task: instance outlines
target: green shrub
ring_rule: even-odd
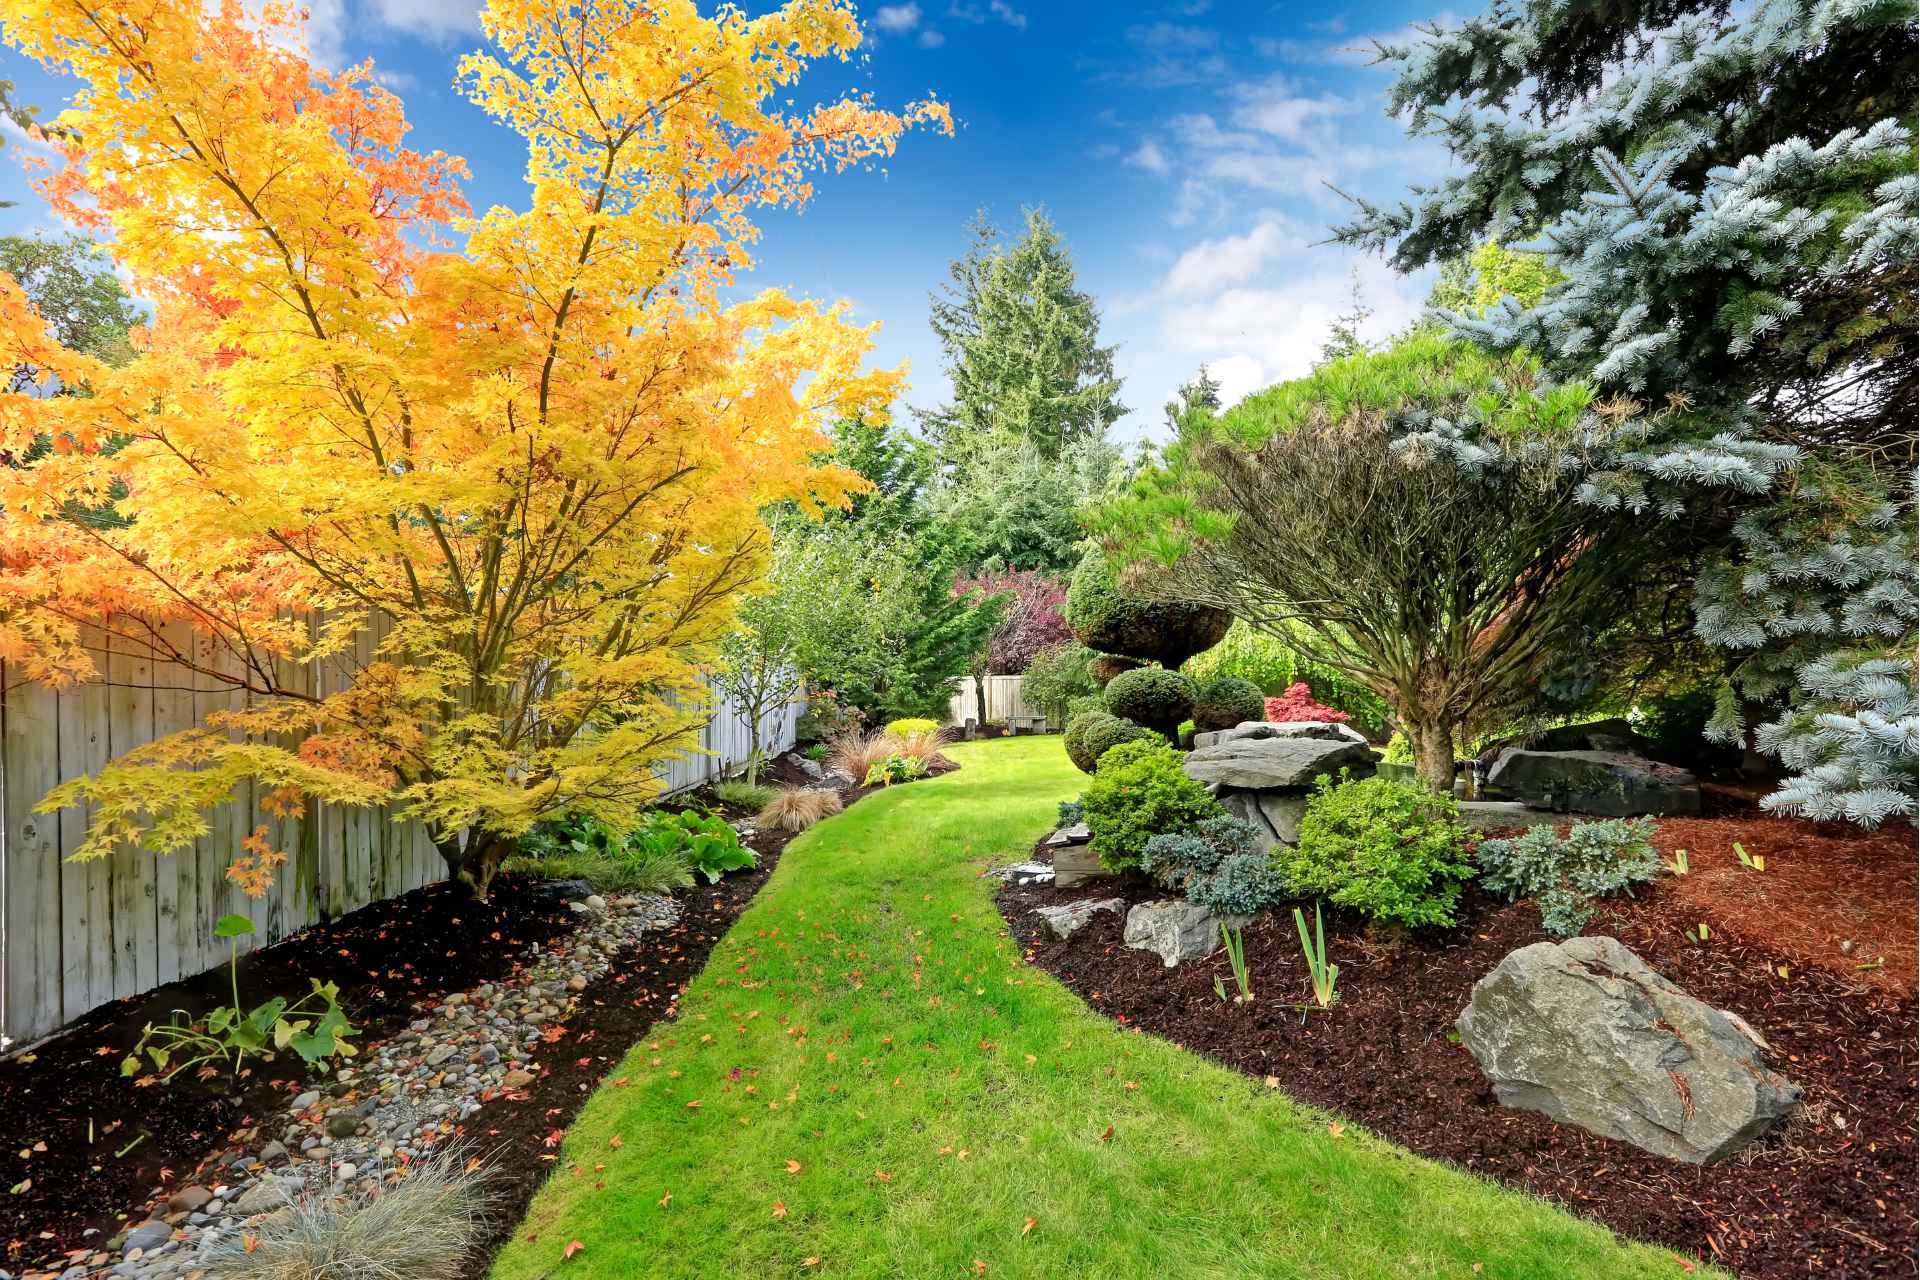
[[[1091,783],[1081,798],[1090,835],[1090,846],[1109,870],[1126,871],[1138,868],[1145,843],[1152,836],[1182,831],[1223,812],[1204,786],[1184,773],[1181,753],[1157,739],[1121,742],[1103,753]]]
[[[1149,836],[1142,846],[1140,866],[1161,885],[1218,914],[1248,916],[1275,905],[1286,897],[1286,884],[1262,851],[1254,827],[1225,813],[1198,822],[1191,830]]]
[[[521,842],[521,855],[506,861],[505,869],[549,879],[585,879],[601,891],[664,894],[693,884],[692,852],[688,841],[672,838],[641,838],[617,832],[593,818],[567,817],[537,825]]]
[[[1264,696],[1260,687],[1249,680],[1237,676],[1226,675],[1215,677],[1198,685],[1192,713],[1196,732],[1216,731],[1233,728],[1244,721],[1258,721],[1264,718]]]
[[[879,785],[886,786],[912,781],[925,777],[928,772],[928,763],[924,757],[894,753],[887,756],[870,767],[865,777],[865,786]]]
[[[1021,677],[1021,698],[1030,705],[1043,709],[1054,723],[1063,723],[1080,709],[1076,704],[1089,698],[1094,706],[1099,706],[1099,687],[1088,670],[1089,664],[1097,655],[1083,646],[1068,642],[1044,650],[1034,657]]]
[[[1232,620],[1225,610],[1203,605],[1159,600],[1140,590],[1097,548],[1088,552],[1074,572],[1067,595],[1066,622],[1079,642],[1102,654],[1164,664],[1171,669],[1222,640]]]
[[[1663,871],[1662,861],[1650,842],[1656,825],[1651,818],[1575,823],[1563,839],[1550,827],[1536,827],[1515,838],[1484,841],[1477,850],[1483,886],[1512,900],[1525,896],[1537,897],[1544,929],[1555,936],[1568,937],[1578,933],[1594,915],[1593,900],[1624,892],[1631,894],[1631,885],[1655,880]]]
[[[1382,752],[1382,760],[1387,763],[1410,764],[1414,762],[1414,756],[1410,742],[1403,732],[1396,730],[1389,739]]]
[[[1064,744],[1070,759],[1082,772],[1091,773],[1096,771],[1100,758],[1109,750],[1123,742],[1146,740],[1161,741],[1157,734],[1139,725],[1101,710],[1082,714],[1070,723],[1064,736]]]
[[[1192,680],[1178,672],[1161,668],[1139,668],[1118,674],[1107,685],[1105,695],[1107,709],[1112,714],[1152,729],[1171,739],[1176,737],[1180,723],[1192,714],[1196,689]]]
[[[776,793],[775,788],[764,785],[751,784],[738,780],[724,780],[714,784],[712,789],[715,799],[724,805],[738,809],[757,812],[771,802]]]
[[[824,762],[832,752],[830,746],[824,742],[814,742],[806,746],[801,753],[806,759],[816,762]]]
[[[757,865],[757,854],[740,842],[737,832],[721,816],[687,811],[672,814],[652,810],[643,824],[629,839],[654,855],[682,849],[691,867],[713,884],[727,871],[747,869]]]
[[[887,733],[903,737],[913,734],[930,734],[938,732],[940,728],[939,723],[933,719],[921,717],[906,717],[889,721],[884,728]]]
[[[1300,822],[1298,846],[1276,850],[1276,866],[1297,896],[1320,896],[1378,920],[1412,926],[1451,925],[1462,882],[1473,874],[1453,797],[1433,794],[1418,786],[1375,779],[1333,785],[1324,775]]]

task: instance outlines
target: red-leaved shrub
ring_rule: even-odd
[[[1348,713],[1316,703],[1307,684],[1303,682],[1295,682],[1281,695],[1265,698],[1265,719],[1269,722],[1313,721],[1343,723],[1351,719]]]

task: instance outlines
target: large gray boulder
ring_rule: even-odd
[[[1525,804],[1558,812],[1613,817],[1687,815],[1701,812],[1701,795],[1696,778],[1686,770],[1622,752],[1596,750],[1536,751],[1515,747],[1501,753],[1487,776],[1488,784],[1514,796]]]
[[[1762,1063],[1763,1040],[1744,1021],[1688,995],[1611,937],[1580,937],[1561,943],[1541,942],[1514,951],[1474,987],[1470,1002],[1457,1021],[1457,1029],[1504,1105],[1531,1110],[1672,1159],[1701,1164],[1722,1159],[1763,1135],[1793,1109],[1801,1091]]]
[[[1197,749],[1238,741],[1292,738],[1306,738],[1367,744],[1365,737],[1347,725],[1322,721],[1272,722],[1260,721],[1245,721],[1232,728],[1195,734],[1193,746]]]
[[[1204,908],[1181,899],[1166,899],[1137,904],[1129,911],[1124,927],[1123,942],[1130,948],[1150,951],[1160,956],[1165,968],[1175,967],[1184,960],[1204,958],[1221,945],[1220,926],[1241,927],[1247,922],[1241,917],[1218,917]]]
[[[1250,791],[1222,789],[1217,798],[1227,812],[1247,823],[1260,838],[1262,852],[1268,852],[1278,844],[1297,845],[1299,824],[1305,812],[1309,796],[1308,791]]]
[[[1320,774],[1336,775],[1345,767],[1357,774],[1370,774],[1376,757],[1364,741],[1320,738],[1247,738],[1197,748],[1187,754],[1184,766],[1189,777],[1218,787],[1257,790],[1310,788]]]

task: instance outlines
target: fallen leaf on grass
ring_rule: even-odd
[[[1328,1124],[1328,1131],[1330,1135],[1335,1138],[1342,1136],[1345,1130],[1343,1125],[1336,1122]]]
[[[1106,1142],[1110,1140],[1114,1133],[1114,1126],[1110,1124],[1099,1136],[1099,1141]]]
[[[1022,1237],[1028,1234],[1036,1227],[1037,1223],[1036,1219],[1032,1217],[1027,1217],[1024,1222],[1021,1232]]]
[[[772,1204],[772,1214],[777,1219],[783,1219],[787,1216],[788,1210],[783,1202],[777,1201]]]
[[[623,1147],[623,1139],[618,1135],[614,1135],[609,1141],[609,1147],[613,1149],[619,1149]]]
[[[658,1203],[660,1207],[665,1208],[674,1197],[670,1191],[664,1194]]]
[[[563,1250],[563,1260],[569,1260],[577,1253],[584,1249],[584,1244],[576,1238],[567,1244]]]
[[[790,1159],[786,1161],[786,1170],[791,1176],[799,1173],[803,1167],[800,1161]]]
[[[810,1256],[803,1260],[802,1266],[809,1268],[819,1266],[821,1259],[817,1256]]]
[[[876,1180],[883,1182],[890,1182],[894,1179],[892,1174],[881,1170],[876,1170],[873,1175]]]

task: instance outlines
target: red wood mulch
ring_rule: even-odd
[[[1028,956],[1124,1029],[1153,1033],[1223,1061],[1301,1100],[1341,1114],[1404,1146],[1556,1201],[1624,1234],[1716,1260],[1743,1278],[1913,1277],[1916,1273],[1916,1090],[1920,1083],[1913,977],[1916,919],[1914,829],[1905,825],[1872,834],[1748,814],[1662,822],[1657,841],[1664,852],[1686,847],[1695,871],[1606,904],[1587,932],[1611,934],[1696,997],[1739,1014],[1770,1040],[1772,1064],[1803,1088],[1803,1106],[1784,1128],[1726,1162],[1704,1168],[1673,1162],[1498,1103],[1472,1056],[1449,1036],[1474,984],[1513,949],[1545,938],[1534,903],[1502,904],[1469,887],[1456,928],[1383,946],[1356,917],[1327,916],[1329,958],[1341,966],[1339,1003],[1329,1012],[1301,1012],[1311,992],[1292,918],[1273,913],[1245,930],[1245,952],[1257,1000],[1243,1009],[1224,1002],[1213,991],[1215,976],[1233,984],[1223,953],[1166,971],[1156,955],[1123,947],[1123,918],[1106,913],[1062,943],[1029,912],[1036,906],[1118,893],[1133,902],[1163,895],[1148,885],[1101,880],[1071,889],[1006,887],[999,905]],[[1768,860],[1764,873],[1740,868],[1730,849],[1734,839]],[[1682,931],[1705,919],[1712,930],[1708,946],[1690,944]],[[1885,967],[1855,970],[1883,954]]]

